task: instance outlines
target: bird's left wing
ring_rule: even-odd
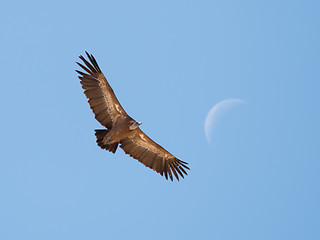
[[[183,178],[185,178],[183,174],[187,175],[186,169],[190,169],[185,165],[189,164],[185,162],[178,159],[177,158],[151,139],[139,128],[133,138],[126,138],[120,141],[121,145],[120,146],[124,151],[127,154],[136,159],[148,167],[159,173],[163,176],[163,173],[168,180],[168,175],[173,182],[173,173],[179,182],[179,178],[178,174]]]
[[[86,73],[76,70],[81,76],[79,76],[83,89],[85,89],[84,93],[89,100],[88,100],[90,107],[95,115],[96,120],[97,120],[104,126],[109,129],[110,129],[121,119],[128,116],[116,97],[112,89],[104,75],[100,69],[93,55],[86,52],[86,54],[90,62],[89,62],[82,56],[78,57],[83,61],[85,66],[77,62],[78,65],[86,71]]]

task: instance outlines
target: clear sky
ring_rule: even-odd
[[[320,1],[299,0],[239,1],[135,1],[6,1],[1,4],[0,16],[1,36],[1,65],[0,212],[0,240],[137,239],[188,239],[247,240],[320,239],[320,155],[319,58],[320,54],[319,39]],[[189,163],[191,170],[186,178],[178,182],[168,181],[119,150],[115,155],[100,149],[95,142],[94,129],[101,128],[90,109],[74,70],[78,69],[75,62],[85,50],[93,53],[126,111],[135,119],[143,122],[142,129],[153,139],[179,158]],[[219,102],[230,98],[241,99],[246,102],[231,107],[218,119],[210,136],[212,144],[208,143],[203,129],[206,116],[212,107]]]

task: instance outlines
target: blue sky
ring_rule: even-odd
[[[0,223],[0,239],[8,240],[15,239],[192,239],[247,240],[320,239],[320,210],[319,95],[319,9],[319,1],[230,1],[223,1],[37,1],[7,1],[2,4],[0,17],[1,35],[1,98]],[[77,58],[86,51],[93,53],[123,106],[132,117],[143,122],[142,130],[180,159],[189,163],[191,170],[186,178],[178,182],[170,182],[123,153],[121,149],[114,155],[99,148],[95,142],[94,129],[101,127],[94,117],[87,103],[75,71]],[[203,129],[206,115],[216,103],[229,98],[242,99],[246,102],[230,108],[219,119],[211,135],[212,145],[208,144]]]

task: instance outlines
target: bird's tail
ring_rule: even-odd
[[[116,152],[118,145],[118,143],[114,143],[109,145],[110,144],[105,144],[104,145],[103,140],[105,136],[108,132],[110,130],[95,129],[95,135],[97,139],[96,141],[98,145],[99,146],[103,149],[107,149],[106,150],[111,152],[114,153]]]

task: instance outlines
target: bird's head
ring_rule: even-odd
[[[134,121],[129,127],[130,130],[133,130],[139,127],[142,123],[143,122],[138,122]]]

